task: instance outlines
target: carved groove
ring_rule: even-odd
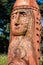
[[[39,43],[39,41],[36,42]]]
[[[39,36],[39,34],[35,34],[38,36]]]

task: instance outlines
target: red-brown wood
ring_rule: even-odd
[[[40,48],[41,34],[41,27],[42,29],[41,22],[41,17],[39,8],[36,2],[36,0],[16,0],[16,2],[14,4],[13,9],[11,15],[10,28],[10,42],[8,52],[8,65],[40,65]]]

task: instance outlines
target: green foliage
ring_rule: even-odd
[[[41,57],[41,63],[39,64],[43,65],[43,54]]]
[[[43,17],[43,2],[40,1],[42,0],[36,0],[40,8],[41,14]]]
[[[14,2],[11,0],[0,0],[0,52],[2,49],[2,52],[4,48],[5,52],[7,48],[8,50],[9,40],[9,34],[10,22],[10,16],[13,5]],[[5,47],[6,47],[6,48],[5,49]]]
[[[43,26],[42,28],[42,38],[43,36]]]

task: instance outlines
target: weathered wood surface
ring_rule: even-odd
[[[41,17],[38,5],[37,4],[35,1],[36,0],[17,0],[13,7],[13,9],[11,15],[10,28],[10,41],[8,53],[8,65],[40,65],[40,48],[41,34]]]

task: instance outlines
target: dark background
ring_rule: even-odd
[[[9,38],[10,30],[10,16],[13,5],[15,1],[16,0],[0,0],[0,53],[5,53],[5,55],[8,51],[9,42],[10,36]],[[41,52],[43,55],[43,2],[42,2],[39,0],[37,0],[37,2],[40,8],[40,10],[42,17],[42,29],[41,42]]]

